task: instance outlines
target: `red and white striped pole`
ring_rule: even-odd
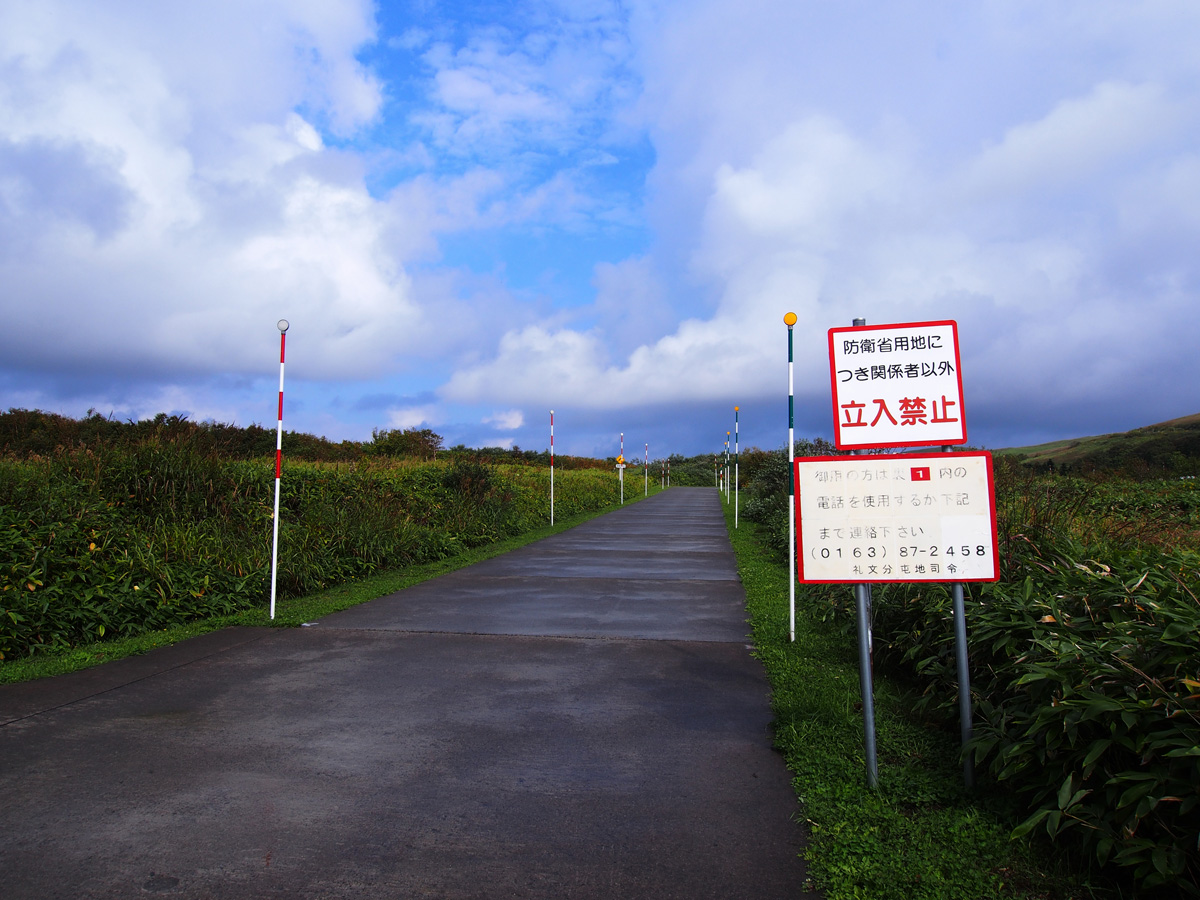
[[[286,333],[290,323],[285,319],[281,319],[276,323],[281,335],[280,354],[280,373],[278,407],[277,447],[276,454],[272,560],[270,603],[270,617],[273,621],[275,616],[278,549],[281,469],[282,457],[284,367]]]
[[[550,524],[554,525],[554,411],[550,409]]]

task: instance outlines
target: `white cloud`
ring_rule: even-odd
[[[565,329],[550,331],[538,326],[505,333],[495,356],[476,365],[459,368],[439,392],[444,399],[460,403],[508,402],[531,406],[546,405],[605,411],[633,404],[650,404],[735,397],[740,391],[769,389],[778,368],[763,364],[774,343],[784,347],[783,307],[775,317],[752,324],[740,319],[689,320],[681,324],[675,332],[655,342],[635,349],[624,364],[610,364],[598,335]]]
[[[540,121],[553,121],[562,117],[566,110],[555,98],[529,84],[530,76],[538,73],[528,60],[504,54],[494,44],[487,43],[474,48],[468,59],[461,61],[442,57],[445,52],[431,54],[430,61],[440,69],[435,77],[437,99],[457,122],[453,135],[469,143],[497,136],[508,125],[523,123],[534,125]],[[451,133],[442,133],[443,139],[450,143]]]
[[[514,409],[496,413],[483,419],[485,424],[489,424],[500,430],[510,431],[520,428],[524,423],[524,415],[522,411]]]
[[[553,405],[555,396],[581,398],[592,391],[602,371],[604,352],[596,337],[568,330],[550,331],[540,326],[530,326],[519,330],[506,332],[501,338],[494,357],[478,365],[459,368],[440,391],[442,398],[455,402],[474,403],[498,399],[519,405]]]
[[[630,50],[622,22],[623,13],[615,4],[603,3],[590,10],[569,4],[558,9],[514,8],[512,20],[477,28],[459,45],[443,40],[431,44],[421,58],[432,73],[429,108],[414,114],[414,120],[428,130],[435,145],[455,155],[502,161],[504,167],[521,166],[520,157],[529,150],[561,157],[581,150],[594,154],[596,138],[604,140],[612,130],[610,119],[617,111],[615,107],[632,89],[626,66]],[[405,42],[415,48],[422,44],[414,38]]]
[[[295,143],[305,150],[316,153],[324,148],[324,144],[318,132],[306,121],[300,116],[293,112],[286,118],[285,130]]]
[[[439,416],[436,407],[429,405],[397,408],[388,411],[388,420],[392,428],[404,430],[439,424]]]
[[[851,52],[833,33],[791,28],[823,18],[809,9],[764,2],[738,5],[711,3],[661,6],[640,18],[639,66],[648,79],[643,110],[660,154],[652,181],[661,238],[651,255],[596,269],[595,330],[519,328],[506,332],[495,353],[456,373],[443,390],[448,400],[568,404],[590,409],[768,394],[778,389],[784,310],[798,312],[798,390],[815,401],[828,392],[824,331],[861,315],[874,322],[959,318],[969,381],[990,396],[996,384],[1027,391],[1035,404],[1048,383],[1061,385],[1063,397],[1124,390],[1156,341],[1178,342],[1130,310],[1144,303],[1187,319],[1184,283],[1200,286],[1191,255],[1174,248],[1153,265],[1166,265],[1162,290],[1142,278],[1124,288],[1111,278],[1131,247],[1113,223],[1149,234],[1158,215],[1194,231],[1195,162],[1185,138],[1197,125],[1182,98],[1194,91],[1145,77],[1150,56],[1130,40],[1121,66],[1092,68],[1090,76],[1051,67],[1051,76],[987,85],[983,79],[991,60],[1001,60],[1005,74],[1054,53],[1084,54],[1072,32],[1084,8],[1044,16],[1050,34],[1030,35],[1011,25],[1024,13],[994,9],[970,22],[958,15],[958,69],[938,71],[938,49],[916,18],[869,35]],[[695,312],[676,325],[630,340],[643,298],[647,309],[690,303]],[[1118,47],[1128,32],[1112,19],[1088,27]],[[922,107],[929,104],[963,113],[939,120]],[[901,100],[895,108],[872,108],[876,97]],[[800,46],[778,42],[779,34],[802,34]],[[889,66],[900,52],[913,56],[908,67]],[[914,33],[920,40],[901,52],[893,49]],[[1150,247],[1137,253],[1140,265],[1150,263]],[[663,284],[671,284],[672,299],[663,304]],[[1122,346],[1116,358],[1096,348]],[[811,43],[834,35],[823,49]]]
[[[750,256],[761,258],[770,268],[793,261],[808,268],[816,255],[832,254],[888,220],[895,220],[897,206],[919,192],[920,178],[905,161],[886,147],[872,147],[848,133],[844,126],[824,116],[807,118],[784,127],[744,168],[721,164],[713,174],[713,189],[704,217],[704,231],[695,264],[700,271],[725,278],[736,278]]]
[[[798,390],[815,403],[826,390],[824,330],[861,314],[874,322],[955,316],[962,326],[968,379],[1030,393],[1048,381],[1070,396],[1131,396],[1140,376],[1163,361],[1198,374],[1186,324],[1195,321],[1200,195],[1194,56],[1200,12],[1179,0],[945,5],[707,0],[542,2],[495,8],[490,22],[443,7],[405,8],[395,35],[377,44],[376,8],[367,0],[223,0],[200,6],[17,0],[0,6],[0,347],[10,373],[86,381],[107,378],[120,410],[151,402],[228,412],[213,379],[271,378],[277,317],[291,318],[289,373],[302,385],[347,384],[346,410],[363,383],[380,397],[439,398],[391,409],[393,428],[469,421],[479,428],[527,429],[520,410],[532,404],[602,411],[649,404],[775,397],[783,377],[784,311],[796,311]],[[644,186],[630,156],[657,160]],[[316,419],[334,429],[332,400]],[[589,275],[596,299],[579,306]]]
[[[309,344],[301,368],[309,377],[347,378],[394,367],[397,352],[429,348],[430,334],[414,301],[404,262],[389,244],[406,227],[398,209],[377,203],[365,192],[359,165],[327,150],[319,131],[297,108],[305,107],[334,134],[348,134],[379,112],[380,86],[353,55],[374,33],[369,3],[218,2],[201,7],[139,6],[135,16],[121,6],[49,1],[6,5],[0,15],[0,66],[7,75],[0,90],[0,158],[37,161],[0,175],[0,234],[20,236],[0,250],[6,329],[0,339],[11,359],[60,358],[79,369],[139,368],[150,378],[200,371],[229,372],[261,370],[263,334],[282,313],[294,319],[296,341]],[[64,325],[52,336],[42,324],[50,318]],[[57,185],[57,211],[46,195],[48,185]]]
[[[995,193],[1037,190],[1055,191],[1093,179],[1097,173],[1146,148],[1157,146],[1183,123],[1183,110],[1163,96],[1162,87],[1152,84],[1134,85],[1108,81],[1098,84],[1086,97],[1063,99],[1042,119],[1012,126],[998,145],[986,149],[970,164],[965,179],[967,189]]]

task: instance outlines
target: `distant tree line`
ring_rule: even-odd
[[[250,459],[274,455],[278,431],[255,424],[241,426],[212,422],[194,422],[184,416],[162,413],[139,421],[122,420],[90,410],[81,420],[45,411],[13,408],[0,413],[0,454],[18,458],[49,457],[59,452],[90,449],[133,447],[154,441],[185,446],[201,454],[233,459]],[[286,458],[322,462],[354,462],[367,457],[431,460],[444,457],[473,462],[536,465],[549,465],[549,452],[498,447],[470,448],[460,444],[445,450],[443,437],[429,428],[373,429],[371,441],[333,441],[306,433],[285,430],[283,440]],[[557,455],[555,465],[564,469],[607,468],[609,464],[603,460]]]
[[[201,454],[212,454],[234,459],[248,459],[275,454],[277,431],[257,425],[239,426],[213,422],[192,422],[184,416],[163,413],[138,421],[124,421],[89,410],[85,418],[77,419],[37,410],[10,409],[0,414],[0,452],[16,457],[49,456],[61,451],[138,446],[150,441],[185,445]],[[287,456],[316,461],[354,461],[363,455],[362,444],[351,441],[335,442],[305,433],[285,431],[284,438]]]

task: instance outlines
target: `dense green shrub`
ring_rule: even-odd
[[[382,456],[397,457],[415,457],[423,459],[431,459],[436,457],[438,451],[442,449],[443,438],[429,429],[408,428],[389,430],[374,429],[372,433],[372,441],[363,449],[369,453]]]
[[[1001,582],[968,586],[969,653],[975,714],[972,751],[981,770],[1025,806],[1015,834],[1039,833],[1090,858],[1130,884],[1136,895],[1149,891],[1196,894],[1200,875],[1200,662],[1200,555],[1194,547],[1200,492],[1191,481],[1143,483],[1040,476],[998,460],[996,480]],[[876,664],[915,682],[925,696],[920,706],[952,727],[957,725],[957,682],[949,585],[891,584],[874,586],[872,612]],[[846,586],[809,586],[798,591],[798,601],[850,633],[855,629],[853,594]],[[778,495],[778,472],[765,465],[763,487],[748,485],[747,518],[758,515],[758,498]],[[779,510],[763,503],[763,521],[778,522]]]
[[[781,562],[787,558],[789,535],[788,507],[789,503],[789,464],[787,447],[771,451],[763,451],[756,448],[742,454],[740,468],[742,491],[741,516],[762,526],[760,536],[765,545]],[[795,457],[836,455],[838,451],[826,441],[819,439],[813,441],[799,440],[792,449]]]
[[[0,453],[16,458],[51,455],[64,450],[90,449],[94,452],[138,446],[151,439],[167,442],[177,447],[186,445],[203,454],[217,453],[226,458],[251,459],[275,453],[277,431],[254,424],[245,427],[213,422],[195,423],[182,416],[162,413],[144,420],[123,422],[112,417],[104,417],[93,410],[82,420],[36,410],[10,409],[0,413]],[[361,444],[351,441],[334,442],[304,433],[284,431],[284,443],[289,457],[314,461],[352,461],[361,458],[364,452]]]
[[[126,636],[264,604],[269,593],[274,477],[274,456],[255,460],[228,459],[197,444],[194,430],[168,431],[151,429],[139,443],[121,443],[101,451],[57,447],[44,455],[0,458],[0,659],[75,646],[103,637]],[[543,525],[549,518],[549,471],[525,466],[496,466],[461,457],[448,462],[419,463],[370,458],[349,465],[287,461],[281,485],[278,597],[298,596],[377,571],[438,559]],[[580,469],[556,473],[556,513],[563,518],[603,508],[618,501],[618,484],[611,472]]]
[[[1127,870],[1141,887],[1165,885],[1191,889],[1200,877],[1197,837],[1200,832],[1200,659],[1194,637],[1200,630],[1200,554],[1147,547],[1106,550],[1103,563],[1069,538],[1025,535],[1008,551],[1009,567],[1002,582],[975,586],[969,611],[972,693],[976,703],[974,753],[981,765],[1024,800],[1030,814],[1017,833],[1041,828],[1052,839],[1066,839],[1092,854],[1098,862]],[[877,591],[874,621],[878,659],[905,667],[925,683],[927,704],[947,718],[955,716],[957,691],[949,593],[943,585],[901,585]]]
[[[714,458],[711,454],[692,457],[684,457],[674,453],[668,459],[670,469],[671,485],[676,486],[711,486],[714,482]]]
[[[70,478],[74,463],[60,466],[44,463],[18,465],[0,462],[0,658],[51,649],[60,649],[102,637],[138,633],[197,618],[235,611],[255,586],[245,550],[224,537],[218,520],[201,517],[182,526],[166,507],[150,518],[117,496],[105,496],[97,483]]]
[[[789,536],[788,502],[789,498],[789,462],[786,449],[773,451],[752,450],[742,456],[746,463],[743,474],[745,486],[742,490],[740,515],[747,520],[763,526],[759,536],[768,550],[781,560],[786,558]]]

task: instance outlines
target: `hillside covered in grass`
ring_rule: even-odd
[[[1064,471],[1083,474],[1094,471],[1119,473],[1138,478],[1154,478],[1200,474],[1200,413],[1120,433],[1075,438],[1026,447],[1019,447],[994,451],[998,455],[1013,455],[1029,466],[1048,471]]]

